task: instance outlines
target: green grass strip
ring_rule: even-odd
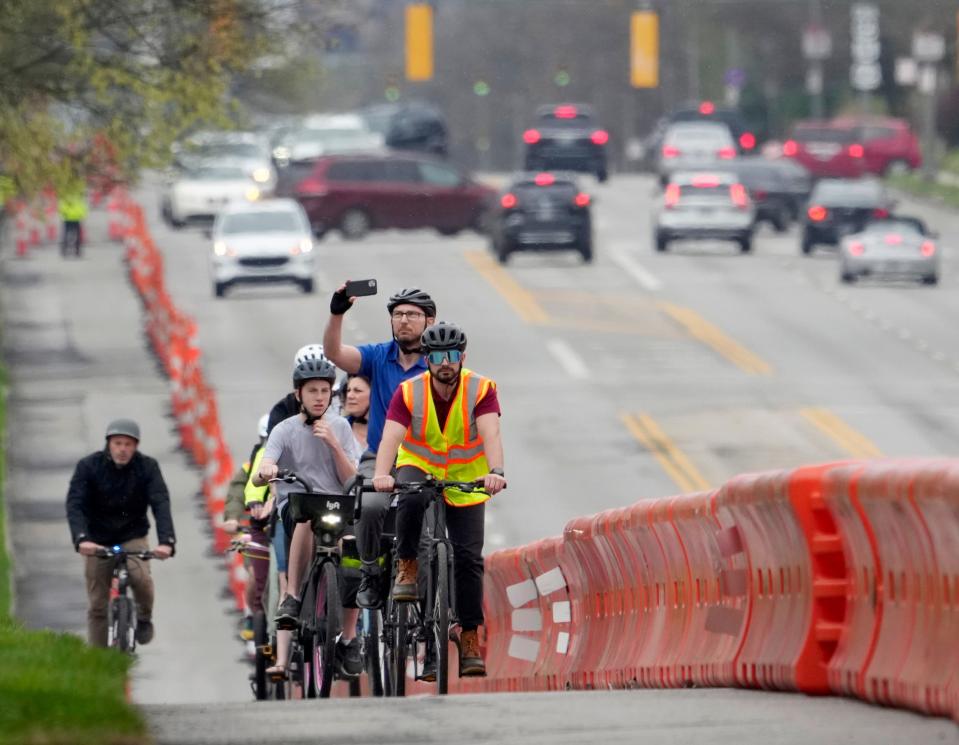
[[[6,390],[7,392],[5,369],[0,364],[0,623],[10,617],[12,597],[11,578],[12,567],[6,544],[6,508],[4,500],[6,456],[6,427],[5,423],[6,407]]]
[[[921,175],[913,173],[890,175],[886,180],[890,185],[902,191],[915,196],[934,199],[950,207],[959,207],[959,186],[924,180]]]

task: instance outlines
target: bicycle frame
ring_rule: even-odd
[[[118,545],[115,546],[98,550],[95,555],[102,558],[109,558],[113,560],[111,583],[108,605],[108,646],[130,654],[135,651],[136,643],[134,632],[136,628],[136,607],[130,595],[128,557],[133,556],[142,560],[148,560],[154,558],[152,551],[128,552]]]

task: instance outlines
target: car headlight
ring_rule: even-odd
[[[313,246],[312,241],[308,238],[303,238],[300,242],[298,247],[300,252],[304,254],[312,252]]]
[[[246,190],[245,194],[247,201],[255,201],[259,198],[261,193],[259,189],[255,186],[251,186]]]
[[[256,182],[261,183],[265,183],[269,181],[271,177],[270,169],[263,167],[254,169],[252,173],[252,177]]]
[[[339,525],[342,521],[341,516],[336,514],[326,514],[321,517],[321,521],[325,524],[330,526],[334,526]]]
[[[213,249],[214,255],[220,257],[231,256],[235,256],[235,251],[231,250],[224,240],[218,240],[214,242]]]

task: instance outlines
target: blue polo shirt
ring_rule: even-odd
[[[395,340],[383,343],[358,346],[361,357],[359,374],[368,377],[371,383],[370,404],[367,435],[368,449],[375,453],[381,441],[387,411],[394,392],[401,383],[428,370],[425,358],[421,356],[417,363],[408,370],[404,370],[398,360],[399,347]]]

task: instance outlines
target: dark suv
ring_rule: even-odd
[[[561,104],[541,107],[537,110],[535,124],[524,132],[523,139],[526,145],[525,171],[562,170],[593,173],[600,182],[606,181],[608,176],[606,147],[609,140],[609,133],[599,126],[592,108],[581,104]]]
[[[802,254],[810,255],[817,244],[838,246],[844,236],[858,232],[872,219],[888,217],[896,202],[889,196],[881,182],[873,178],[859,179],[823,179],[818,181],[811,194],[808,206],[802,220]]]
[[[361,112],[371,130],[382,134],[385,143],[388,147],[405,150],[414,150],[446,157],[448,153],[448,130],[445,118],[437,108],[429,104],[414,102],[389,103],[370,106]]]
[[[545,172],[519,174],[513,178],[491,213],[489,224],[492,247],[499,261],[505,264],[511,254],[519,251],[542,250],[574,250],[580,253],[585,262],[591,262],[593,258],[590,196],[579,189],[574,174]]]
[[[309,161],[295,162],[282,172],[277,189],[277,196],[289,196],[300,202],[306,212],[315,233],[319,236],[331,229],[338,229],[347,239],[359,239],[372,229],[409,229],[434,228],[443,235],[452,235],[468,228],[482,230],[486,213],[496,196],[494,189],[476,182],[459,170],[436,158],[420,154],[395,152],[379,154],[331,155]]]

